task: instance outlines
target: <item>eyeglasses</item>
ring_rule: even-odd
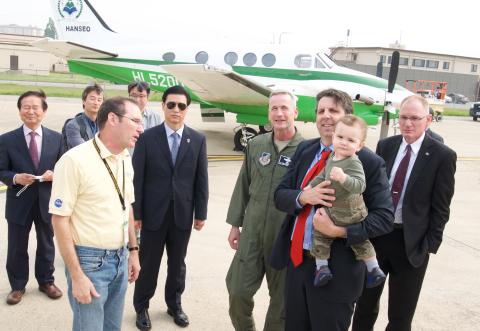
[[[171,101],[166,103],[166,107],[170,110],[172,110],[177,106],[180,111],[182,111],[186,110],[187,106],[187,104],[183,103],[178,103]]]
[[[132,118],[125,115],[117,114],[116,114],[117,116],[129,119],[130,120],[135,123],[135,124],[139,126],[143,126],[143,124],[141,120],[141,119]]]
[[[399,116],[399,121],[404,123],[408,121],[409,119],[412,123],[416,123],[425,118],[426,116],[421,117],[415,116],[407,117],[409,116],[401,116],[403,115]]]

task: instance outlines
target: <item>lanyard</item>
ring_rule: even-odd
[[[116,180],[110,167],[105,159],[101,157],[100,149],[99,149],[94,136],[93,140],[93,144],[98,154],[102,160],[109,173],[119,197],[119,199],[121,203],[123,211],[125,211],[126,210],[125,201],[123,197],[125,195],[125,176],[124,161],[122,161],[123,173],[123,196],[122,195],[119,188]]]

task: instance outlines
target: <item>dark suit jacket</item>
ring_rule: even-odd
[[[62,139],[59,133],[42,126],[43,131],[41,153],[39,163],[39,167],[36,171],[34,167],[29,152],[22,127],[6,133],[0,136],[0,180],[8,186],[7,193],[5,217],[7,221],[24,226],[27,221],[28,215],[34,203],[38,200],[42,219],[46,222],[50,222],[51,216],[48,212],[48,205],[52,186],[51,182],[41,182],[36,181],[29,187],[17,198],[16,193],[24,186],[20,185],[13,185],[13,178],[16,173],[27,173],[35,175],[41,175],[47,170],[53,170],[56,162],[61,156]]]
[[[411,264],[415,267],[420,266],[429,252],[436,253],[441,243],[445,225],[449,218],[450,204],[454,191],[454,176],[456,168],[456,153],[445,145],[426,134],[411,172],[403,200],[402,214],[406,253]],[[379,141],[377,148],[377,152],[386,162],[387,173],[389,177],[399,148],[402,141],[402,136],[398,135]]]
[[[330,263],[334,278],[325,286],[321,288],[324,293],[325,300],[336,302],[353,302],[360,296],[363,287],[365,267],[363,262],[356,261],[353,252],[349,246],[363,241],[367,239],[385,234],[393,230],[393,209],[389,185],[386,174],[383,160],[368,149],[364,147],[357,155],[362,162],[366,178],[366,190],[363,195],[369,214],[363,222],[347,226],[347,239],[336,239],[332,245]],[[277,208],[288,214],[283,224],[273,250],[271,261],[272,266],[278,270],[288,265],[289,260],[292,231],[296,216],[299,214],[300,210],[296,208],[296,199],[300,191],[301,183],[311,163],[320,147],[318,139],[312,139],[301,143],[298,147],[288,171],[275,193],[275,203]]]
[[[444,141],[443,137],[433,131],[429,128],[425,131],[426,133],[426,134],[430,136],[432,138],[442,143],[444,143]]]
[[[185,125],[175,166],[173,164],[167,138],[164,123],[145,131],[136,143],[133,157],[135,197],[134,210],[135,219],[143,220],[142,227],[151,231],[158,230],[164,221],[165,215],[172,199],[174,203],[174,212],[175,222],[178,227],[185,230],[192,229],[193,218],[203,220],[207,218],[208,186],[207,159],[206,150],[206,140],[204,135],[186,126]]]

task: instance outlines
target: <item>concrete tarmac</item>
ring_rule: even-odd
[[[452,204],[450,221],[446,226],[443,243],[437,255],[431,257],[413,324],[413,330],[474,330],[480,327],[480,291],[478,279],[480,272],[480,225],[476,208],[480,201],[480,123],[468,118],[446,118],[441,122],[432,124],[432,129],[444,137],[446,143],[456,151],[458,156],[455,193]],[[190,319],[189,330],[233,330],[228,315],[228,298],[224,279],[234,253],[226,241],[230,226],[224,223],[232,191],[241,165],[241,161],[209,162],[210,201],[207,224],[201,232],[193,231],[188,249],[186,290],[182,298],[183,306]],[[35,232],[32,228],[29,248],[30,262],[30,278],[23,301],[15,306],[6,305],[5,299],[10,290],[5,268],[0,268],[0,331],[19,330],[71,330],[72,315],[66,294],[67,289],[63,261],[57,251],[55,266],[56,283],[64,292],[64,297],[54,302],[39,292],[34,275],[34,262],[36,243]],[[187,117],[187,124],[206,133],[208,153],[218,155],[242,154],[233,151],[233,130],[237,125],[232,114],[227,114],[226,123],[202,123],[198,107],[193,105]],[[165,258],[161,266],[157,292],[150,305],[150,314],[154,330],[179,330],[167,314],[163,294],[166,272]],[[49,107],[44,124],[48,127],[60,131],[64,121],[82,110],[80,101],[71,99],[49,98]],[[16,97],[0,96],[0,134],[21,126],[16,105]],[[262,329],[269,298],[265,282],[255,297],[254,315],[258,329]],[[4,218],[5,194],[3,190],[0,197],[0,265],[5,267],[7,246],[7,223]],[[124,310],[123,330],[135,330],[135,315],[132,305],[133,285],[129,285]],[[380,314],[375,330],[384,330],[386,323],[388,296],[386,290],[382,298]],[[307,139],[319,136],[313,123],[298,123],[297,127]],[[367,146],[374,149],[379,135],[379,128],[368,131]],[[160,105],[156,103],[150,107],[160,111]]]

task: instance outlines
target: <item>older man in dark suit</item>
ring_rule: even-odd
[[[40,91],[28,91],[20,96],[17,103],[21,120],[24,124],[18,129],[8,132],[0,136],[0,180],[8,186],[6,204],[6,219],[8,223],[8,240],[7,269],[11,290],[7,297],[7,303],[11,305],[16,304],[22,299],[29,276],[28,243],[29,235],[33,222],[37,235],[37,247],[35,265],[35,276],[39,285],[39,289],[52,299],[56,299],[62,296],[62,292],[54,285],[54,260],[55,252],[51,216],[48,212],[48,203],[50,198],[52,177],[54,165],[61,155],[61,135],[41,125],[43,119],[48,108],[45,94]]]
[[[384,272],[389,274],[389,296],[388,315],[389,321],[386,330],[399,331],[411,331],[411,325],[427,267],[430,253],[436,253],[442,241],[444,227],[449,219],[450,205],[454,190],[454,176],[456,168],[456,153],[452,150],[424,132],[432,120],[428,110],[428,103],[422,97],[414,95],[403,100],[400,107],[399,120],[401,135],[386,138],[378,143],[377,152],[385,161],[390,183],[393,202],[395,209],[395,229],[392,233],[376,238],[372,241],[376,249],[380,266]],[[365,289],[357,305],[353,322],[353,331],[369,331],[373,329],[378,313],[379,300],[383,289],[383,285],[376,288]]]
[[[310,330],[321,331],[348,331],[355,302],[361,293],[365,274],[365,267],[362,262],[356,260],[352,250],[349,246],[392,231],[393,219],[392,205],[384,163],[382,159],[365,147],[357,154],[364,167],[366,180],[365,203],[368,209],[368,216],[363,222],[345,227],[335,226],[323,209],[313,210],[315,205],[331,206],[333,190],[328,188],[330,182],[326,181],[313,188],[301,190],[315,175],[315,169],[319,172],[323,167],[328,154],[331,150],[334,128],[340,118],[353,112],[352,100],[346,93],[332,89],[320,92],[317,96],[316,122],[320,137],[302,142],[298,147],[288,171],[275,193],[275,203],[278,209],[288,213],[280,231],[272,255],[272,266],[276,268],[287,267],[285,305],[286,321],[285,330],[306,331]],[[314,273],[316,269],[315,260],[310,254],[313,226],[320,232],[335,239],[331,248],[330,268],[335,277],[326,286],[314,288],[313,281]]]
[[[165,289],[165,299],[169,313],[177,325],[184,327],[190,323],[181,305],[181,296],[185,288],[186,267],[184,262],[192,227],[201,231],[207,216],[208,186],[206,143],[205,136],[186,126],[184,122],[191,98],[182,86],[174,86],[164,92],[162,100],[165,122],[146,131],[138,140],[133,157],[135,197],[134,214],[137,225],[141,228],[140,259],[141,271],[135,286],[134,297],[134,306],[137,313],[136,325],[141,330],[147,330],[152,327],[148,313],[149,303],[156,289],[159,269],[164,249],[166,247],[168,258],[168,268]]]

